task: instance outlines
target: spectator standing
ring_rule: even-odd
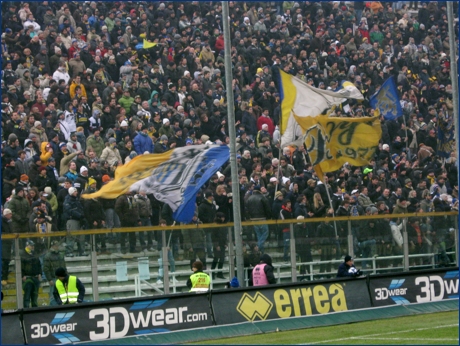
[[[38,298],[39,290],[41,279],[42,267],[39,259],[34,250],[35,244],[32,240],[28,240],[24,249],[20,251],[21,264],[22,276],[24,295],[24,308],[34,307],[38,307]]]

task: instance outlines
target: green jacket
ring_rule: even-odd
[[[130,97],[126,97],[124,96],[120,98],[118,102],[126,111],[127,114],[130,114],[130,109],[131,105],[134,101],[134,98]]]
[[[86,144],[87,151],[90,147],[91,148],[95,151],[97,157],[100,157],[105,147],[105,145],[104,141],[100,135],[97,139],[94,135],[90,135],[87,139]]]
[[[66,269],[66,265],[64,257],[59,251],[55,251],[51,250],[47,252],[44,258],[43,266],[43,270],[48,281],[49,280],[53,280],[54,282],[56,268],[57,269],[61,267],[65,269]]]
[[[29,216],[31,212],[30,204],[26,198],[21,197],[14,195],[11,200],[9,204],[9,208],[12,212],[12,229],[13,233],[24,232],[28,232],[28,228]]]
[[[50,204],[54,215],[54,214],[58,209],[58,203],[56,195],[53,193],[52,193],[48,196],[47,200]]]

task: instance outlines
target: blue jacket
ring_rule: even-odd
[[[138,155],[142,155],[146,150],[150,153],[154,153],[153,152],[154,147],[152,139],[146,134],[139,132],[134,139],[134,148]]]

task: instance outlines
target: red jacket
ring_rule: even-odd
[[[258,130],[261,130],[263,124],[267,124],[268,126],[268,131],[270,134],[270,136],[273,136],[273,133],[275,129],[275,127],[271,118],[262,116],[260,116],[257,121],[257,126]]]

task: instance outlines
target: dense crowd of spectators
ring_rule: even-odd
[[[113,179],[115,170],[137,156],[148,153],[159,154],[175,148],[203,143],[228,144],[227,104],[234,105],[238,147],[238,173],[242,208],[244,220],[284,219],[372,214],[443,212],[458,208],[457,157],[455,152],[447,159],[438,156],[438,124],[453,116],[449,53],[459,45],[449,46],[445,2],[239,2],[230,2],[231,52],[224,51],[222,8],[220,2],[43,2],[2,2],[2,206],[11,220],[11,232],[26,232],[157,225],[161,216],[170,226],[174,222],[170,208],[142,192],[124,195],[115,200],[102,199],[82,200],[80,194],[96,191]],[[364,95],[365,101],[352,101],[335,113],[344,117],[364,117],[372,114],[369,99],[389,76],[394,76],[406,120],[381,120],[382,139],[373,161],[363,167],[344,166],[338,171],[317,178],[304,147],[282,147],[280,143],[280,98],[277,74],[279,68],[320,89],[337,90],[342,80],[352,81]],[[205,223],[214,222],[217,210],[225,216],[224,221],[232,221],[230,166],[225,166],[213,177],[198,196],[198,219]],[[369,221],[353,224],[357,252],[364,255],[393,254],[400,245],[391,230],[400,226],[396,219],[375,222]],[[446,250],[452,224],[451,219],[418,217],[407,221],[412,252]],[[322,258],[342,257],[336,245],[346,244],[347,224],[336,224],[337,231],[327,219],[324,223],[296,225],[297,235],[323,240],[304,246],[321,248]],[[283,247],[288,241],[286,228],[261,226],[245,229],[247,241],[257,237],[259,250],[263,252],[265,240],[276,239]],[[234,100],[226,99],[224,54],[231,54]],[[152,234],[129,233],[129,251],[136,252],[136,241],[150,250],[154,243]],[[85,237],[66,240],[67,256],[73,256],[75,240],[80,255],[85,255]],[[121,252],[128,252],[126,234],[119,239],[99,237],[100,250],[105,251],[105,241],[121,241]],[[212,255],[211,243],[215,234],[206,231],[208,257]],[[332,209],[325,189],[331,191]]]

